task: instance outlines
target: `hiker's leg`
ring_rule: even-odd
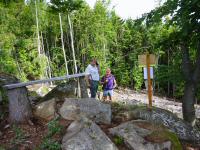
[[[99,81],[95,81],[95,96],[96,96],[98,89],[98,87]]]
[[[114,90],[109,90],[108,92],[109,100],[112,101],[113,91]]]
[[[103,96],[103,101],[106,101],[107,100],[107,96]]]
[[[91,98],[95,98],[96,96],[95,88],[95,84],[93,80],[91,80],[90,89],[91,94]]]
[[[103,100],[106,101],[107,100],[108,92],[109,91],[104,90],[103,93]]]

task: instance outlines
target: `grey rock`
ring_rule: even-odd
[[[70,80],[69,82],[60,84],[53,89],[46,95],[44,96],[43,100],[47,100],[53,98],[58,98],[62,100],[62,99],[66,97],[67,98],[75,98],[76,96],[76,86],[77,84],[75,80]]]
[[[64,118],[68,120],[75,120],[79,118],[81,116],[85,116],[94,121],[98,123],[102,123],[109,124],[111,123],[111,106],[108,104],[104,104],[99,101],[95,99],[90,98],[86,99],[86,98],[84,99],[65,99],[65,101],[59,111],[60,115]]]
[[[145,140],[145,137],[153,132],[147,129],[142,128],[134,124],[138,122],[138,121],[144,123],[145,123],[145,121],[139,120],[137,121],[130,121],[122,124],[109,130],[109,131],[112,135],[116,135],[123,138],[124,140],[124,141],[131,150],[158,150],[165,149],[170,150],[172,145],[171,141],[167,141],[159,143],[155,143],[151,142]]]
[[[40,97],[42,97],[46,95],[47,93],[51,91],[51,88],[47,87],[49,86],[43,85],[37,89],[36,92]]]
[[[52,120],[50,119],[54,118],[56,110],[55,108],[56,104],[56,101],[53,97],[53,99],[43,102],[35,106],[34,112],[33,112],[35,116],[42,118],[46,120]]]
[[[60,84],[53,89],[47,94],[42,98],[42,102],[43,101],[53,98],[57,98],[61,100],[63,100],[65,98],[77,98],[78,94],[77,95],[78,89],[78,80],[69,80],[68,82]],[[89,97],[87,91],[87,87],[84,79],[83,78],[79,78],[80,85],[81,97],[82,98],[87,98]]]
[[[79,120],[72,122],[68,128],[66,133],[62,140],[62,150],[117,150],[117,148],[112,142],[100,128],[93,122],[84,117]]]
[[[186,122],[179,118],[171,112],[163,109],[158,108],[154,108],[151,110],[147,109],[149,108],[142,107],[144,108],[137,108],[130,112],[130,116],[134,116],[134,118],[138,118],[149,121],[153,123],[161,124],[165,126],[173,132],[182,140],[190,141],[196,143],[200,144],[200,131],[199,131]]]

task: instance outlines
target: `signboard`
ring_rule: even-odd
[[[147,80],[148,79],[147,68],[148,67],[144,67],[143,70],[144,79]],[[153,79],[153,67],[150,67],[150,78]]]
[[[139,68],[140,67],[146,67],[147,65],[146,59],[147,61],[146,57],[147,58],[146,54],[142,54],[144,55],[138,55]],[[158,60],[157,56],[153,54],[149,54],[150,58],[150,66],[155,66],[157,64]]]
[[[144,74],[144,80],[145,78],[147,82],[148,80],[148,94],[149,104],[149,108],[152,109],[152,84],[151,79],[153,79],[153,67],[149,67],[152,66],[153,66],[157,64],[158,60],[156,56],[156,55],[151,54],[147,53],[146,54],[140,55],[138,57],[139,67],[145,67],[143,68]]]

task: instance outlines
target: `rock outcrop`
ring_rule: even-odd
[[[94,121],[98,123],[110,124],[111,122],[111,106],[108,104],[104,104],[99,101],[95,99],[90,98],[86,99],[65,99],[65,101],[59,111],[60,115],[64,118],[68,120],[75,120],[79,118],[81,116],[85,116]]]
[[[45,120],[50,120],[54,118],[56,111],[56,106],[55,108],[56,104],[56,101],[53,97],[53,99],[46,101],[36,105],[34,110],[33,113],[34,115]]]
[[[125,144],[132,150],[163,150],[161,149],[171,150],[172,148],[172,143],[175,141],[170,141],[170,138],[166,137],[162,136],[164,137],[157,138],[157,141],[152,139],[156,136],[154,135],[151,139],[151,141],[148,141],[148,136],[152,134],[154,130],[159,130],[159,134],[162,134],[162,132],[166,132],[166,131],[157,126],[154,125],[149,123],[149,122],[141,120],[134,120],[122,124],[109,130],[111,134],[123,138]],[[178,149],[181,150],[180,144],[179,146],[176,146],[175,144],[174,148],[178,150]]]
[[[72,122],[71,124],[68,128],[66,133],[62,140],[62,150],[117,150],[117,148],[112,142],[106,135],[95,123],[91,121],[86,118],[80,118],[82,119]]]
[[[57,98],[61,100],[63,100],[65,98],[77,98],[78,94],[77,96],[78,90],[78,80],[74,80],[72,79],[65,83],[62,83],[57,86],[53,89],[46,95],[42,98],[42,101],[48,100],[52,98]],[[87,98],[89,97],[87,91],[87,87],[84,79],[83,78],[79,78],[80,87],[81,97],[82,98]]]
[[[178,135],[178,137],[182,140],[193,142],[199,144],[200,142],[200,131],[199,131],[191,126],[191,125],[185,122],[181,119],[179,118],[171,112],[163,109],[158,108],[154,108],[151,110],[146,107],[139,107],[129,112],[129,115],[133,117],[134,118],[138,118],[149,121],[153,123],[161,124],[165,126],[173,132]]]

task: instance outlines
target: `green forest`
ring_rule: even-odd
[[[110,67],[119,87],[129,88],[139,92],[145,88],[143,76],[143,69],[138,62],[138,55],[149,53],[154,54],[158,57],[158,62],[154,67],[154,75],[153,84],[154,94],[175,99],[182,103],[184,120],[192,124],[195,119],[195,104],[200,104],[200,0],[167,0],[148,13],[142,15],[142,17],[135,19],[124,19],[119,17],[116,13],[114,9],[110,9],[111,0],[97,0],[93,9],[83,0],[51,0],[47,2],[44,0],[0,0],[0,72],[16,76],[22,82],[61,76],[84,72],[92,58],[96,58],[100,64],[101,76],[105,74],[106,68]]]

